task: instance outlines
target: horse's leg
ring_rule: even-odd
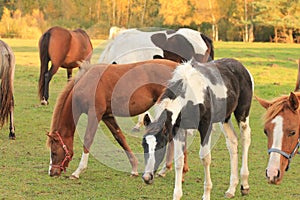
[[[206,148],[202,146],[199,152],[201,162],[204,167],[205,180],[204,181],[204,193],[202,197],[202,200],[208,200],[210,199],[210,195],[212,188],[213,185],[212,184],[210,173],[211,157],[210,149],[208,152],[204,152],[207,150],[205,150]]]
[[[89,152],[84,146],[84,150],[82,154],[82,155],[78,168],[74,171],[70,177],[72,179],[78,179],[80,174],[87,168],[88,160],[89,156]]]
[[[138,163],[137,158],[136,158],[128,144],[127,145],[126,139],[118,125],[114,117],[107,117],[103,118],[103,121],[110,130],[117,141],[124,150],[131,164],[132,168],[131,176],[138,176],[138,172],[137,167]]]
[[[203,139],[202,134],[201,137],[201,147],[199,152],[199,156],[203,166],[204,166],[204,172],[205,176],[204,183],[204,192],[202,198],[202,200],[209,200],[210,198],[211,191],[213,186],[211,179],[210,173],[211,157],[211,132],[212,126],[203,120],[203,122],[200,122],[200,126],[199,129],[200,135],[201,133],[206,136]]]
[[[59,67],[57,67],[52,64],[50,69],[49,71],[45,73],[44,77],[45,81],[43,96],[43,100],[41,100],[41,104],[43,105],[47,105],[48,104],[49,94],[49,84],[51,80],[53,75],[57,72],[58,68]]]
[[[159,171],[158,176],[163,177],[165,177],[167,172],[171,170],[172,170],[172,161],[174,157],[174,143],[173,138],[169,143],[167,149],[166,156],[166,160],[161,170]],[[187,141],[185,141],[184,156],[184,161],[183,172],[182,170],[183,176],[182,180],[184,183],[184,176],[189,170],[187,156]],[[187,135],[187,132],[186,133]]]
[[[221,124],[223,125],[224,134],[226,139],[226,144],[230,155],[231,171],[230,181],[230,185],[228,189],[225,194],[225,197],[229,198],[233,198],[235,195],[236,187],[238,183],[239,180],[238,175],[238,140],[237,135],[234,130],[231,120],[230,120],[226,123]]]
[[[89,155],[89,151],[94,139],[95,134],[97,130],[98,124],[100,120],[97,119],[97,117],[94,111],[89,111],[88,114],[88,122],[84,138],[84,150],[82,155],[81,160],[77,169],[72,174],[70,177],[72,179],[78,179],[80,175],[87,167],[88,159]],[[102,115],[100,115],[99,118],[100,119],[102,118]]]
[[[239,125],[241,133],[242,154],[242,164],[240,173],[241,177],[241,191],[242,195],[246,195],[249,194],[249,186],[248,179],[249,175],[248,164],[248,152],[251,141],[251,131],[249,123],[249,117],[247,117],[245,122],[240,122]]]
[[[174,156],[174,142],[175,141],[171,140],[168,145],[166,155],[166,160],[161,170],[159,171],[158,176],[165,177],[166,173],[171,170],[172,170],[172,163]]]
[[[174,153],[175,173],[175,184],[173,196],[173,200],[176,200],[181,198],[183,193],[182,192],[183,167],[184,165],[184,152],[186,137],[185,130],[180,128],[179,128],[173,140],[174,140]]]
[[[68,81],[70,81],[72,77],[72,68],[67,68],[67,77]]]
[[[10,139],[15,140],[16,138],[15,134],[14,119],[14,97],[12,97],[10,111],[10,120],[9,131],[10,129],[9,137]]]

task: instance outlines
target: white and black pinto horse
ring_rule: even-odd
[[[11,139],[15,139],[14,120],[13,114],[14,110],[14,101],[13,92],[14,88],[13,83],[14,79],[15,63],[15,57],[13,52],[11,48],[4,42],[0,40],[0,54],[1,52],[0,61],[0,80],[1,78],[0,87],[0,127],[4,127],[2,126],[7,122],[9,117],[9,138]]]
[[[110,31],[110,38],[113,38],[103,51],[97,63],[120,64],[125,64],[149,60],[153,59],[162,58],[174,61],[179,63],[193,59],[202,63],[210,61],[214,59],[214,50],[212,40],[200,32],[187,28],[183,28],[176,30],[147,31],[142,29],[122,29],[118,34],[114,34],[114,38],[112,33],[119,29],[112,27]],[[138,122],[132,130],[138,132],[143,123],[142,120],[145,115],[140,115]]]
[[[233,112],[240,128],[242,145],[242,164],[240,173],[241,179],[241,191],[243,195],[248,194],[249,190],[248,178],[249,174],[248,165],[248,151],[251,139],[251,132],[249,124],[249,114],[253,93],[254,83],[251,75],[245,67],[239,62],[233,59],[222,59],[203,64],[195,62],[191,62],[185,63],[177,67],[172,78],[169,83],[167,88],[160,100],[161,113],[153,123],[146,122],[147,127],[142,144],[144,149],[145,165],[145,170],[143,176],[145,183],[149,184],[153,182],[154,175],[163,157],[165,146],[168,141],[168,135],[173,133],[174,137],[175,179],[175,186],[173,195],[173,199],[180,199],[182,196],[182,172],[184,156],[183,151],[185,147],[186,134],[181,130],[190,129],[198,129],[201,137],[201,148],[199,154],[204,168],[205,178],[203,199],[210,199],[210,193],[212,188],[212,184],[210,176],[211,155],[210,150],[212,124],[220,122],[226,139],[226,143],[230,154],[231,169],[230,184],[229,188],[226,192],[226,197],[230,198],[235,196],[235,192],[239,181],[238,174],[238,137],[234,130],[231,120],[231,115]]]

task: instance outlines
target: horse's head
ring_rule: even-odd
[[[280,184],[283,178],[284,172],[288,170],[291,159],[296,153],[299,147],[299,130],[300,126],[299,103],[299,99],[300,93],[292,93],[288,96],[284,96],[277,99],[271,102],[258,98],[257,99],[262,106],[267,109],[266,116],[265,114],[264,131],[268,139],[268,146],[269,160],[268,165],[266,171],[266,176],[269,183],[276,184]]]
[[[68,141],[68,138],[62,138],[59,132],[58,132],[47,133],[48,137],[48,145],[50,148],[50,158],[49,175],[52,176],[60,176],[61,172],[66,170],[70,161],[72,160],[73,154],[73,150],[72,141]]]
[[[144,119],[144,123],[146,127],[146,133],[143,138],[142,144],[144,151],[145,168],[144,173],[142,177],[145,183],[152,184],[154,179],[154,175],[162,161],[163,161],[166,150],[166,145],[169,140],[170,133],[172,128],[170,114],[167,110],[163,111],[158,120],[151,122],[150,118],[146,115]]]

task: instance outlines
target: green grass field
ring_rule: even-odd
[[[107,141],[117,147],[116,151],[120,157],[113,157],[120,171],[106,165],[99,158],[98,154],[104,151],[103,146],[95,145],[94,150],[95,156],[90,157],[87,171],[81,175],[80,180],[71,180],[67,178],[78,166],[82,150],[82,143],[78,134],[75,135],[75,145],[74,150],[75,154],[66,173],[59,178],[52,178],[48,176],[49,158],[49,150],[46,146],[46,132],[49,131],[53,109],[56,99],[66,82],[66,73],[65,69],[60,69],[51,82],[50,87],[50,106],[40,106],[37,94],[37,83],[39,74],[38,41],[31,40],[3,39],[13,48],[16,58],[15,85],[15,122],[17,139],[13,141],[8,140],[8,129],[6,125],[1,131],[0,138],[0,199],[119,199],[171,199],[174,185],[174,172],[169,173],[166,178],[156,178],[153,185],[145,185],[140,176],[136,178],[129,177],[130,164],[124,154],[116,144],[111,135],[101,122],[97,135],[106,137]],[[255,94],[268,100],[283,94],[287,94],[294,89],[297,75],[297,60],[299,56],[300,45],[260,43],[227,43],[219,42],[215,44],[215,58],[230,57],[240,60],[251,72],[255,81]],[[250,122],[252,130],[252,142],[249,155],[250,183],[250,196],[242,197],[238,190],[235,199],[300,199],[300,193],[298,185],[300,176],[299,169],[300,160],[298,156],[293,159],[289,170],[285,175],[283,183],[277,186],[267,184],[265,177],[265,171],[268,157],[266,143],[267,138],[263,135],[262,116],[265,110],[253,99]],[[227,189],[229,182],[230,165],[229,158],[223,134],[221,136],[212,152],[212,162],[211,169],[213,185],[212,199],[224,199],[224,193]],[[203,168],[198,157],[199,147],[199,134],[196,133],[188,149],[190,170],[186,176],[183,186],[183,200],[200,199],[203,191]],[[136,134],[129,133],[136,118],[118,119],[130,145],[137,154],[142,153],[141,143],[142,133]],[[92,63],[96,62],[106,42],[97,40],[93,40],[95,51]],[[143,168],[142,159],[139,164],[139,169]]]

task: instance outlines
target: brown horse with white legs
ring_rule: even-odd
[[[74,134],[77,122],[82,113],[88,114],[88,120],[84,140],[84,152],[78,168],[72,175],[73,178],[79,178],[80,173],[87,167],[88,156],[99,122],[102,120],[110,130],[115,138],[125,151],[132,166],[132,175],[137,175],[137,160],[135,156],[127,143],[125,138],[115,119],[115,116],[127,117],[137,115],[144,112],[153,106],[165,88],[167,82],[171,77],[173,71],[178,64],[172,61],[159,59],[137,63],[118,65],[114,64],[108,65],[104,64],[93,65],[77,80],[70,81],[58,99],[54,111],[52,121],[51,130],[48,136],[48,144],[51,149],[50,167],[49,172],[50,176],[59,176],[66,168],[73,155],[73,142]]]
[[[10,122],[9,129],[10,130],[9,137],[11,139],[15,139],[14,120],[13,114],[14,110],[13,83],[14,79],[15,63],[15,58],[12,49],[4,42],[0,40],[0,50],[1,54],[0,59],[0,77],[1,81],[0,88],[0,127],[4,127],[2,126],[8,121],[8,117]]]
[[[297,153],[300,146],[300,94],[299,90],[300,80],[300,60],[299,58],[298,69],[298,76],[295,89],[296,92],[291,92],[290,95],[281,96],[271,101],[266,100],[256,97],[259,103],[266,109],[266,113],[264,117],[264,132],[268,139],[268,146],[269,160],[268,165],[266,171],[266,176],[269,183],[274,184],[280,184],[283,178],[284,172],[288,170],[291,160]]]
[[[67,76],[69,80],[72,75],[72,69],[79,67],[78,62],[83,60],[90,61],[92,54],[93,48],[89,37],[86,32],[80,29],[77,29],[73,31],[70,31],[61,27],[55,27],[51,28],[42,35],[39,41],[39,50],[41,67],[40,67],[39,90],[39,95],[42,105],[47,105],[49,96],[49,84],[52,77],[57,71],[60,67],[67,68]],[[51,60],[51,67],[48,71],[48,64]]]

